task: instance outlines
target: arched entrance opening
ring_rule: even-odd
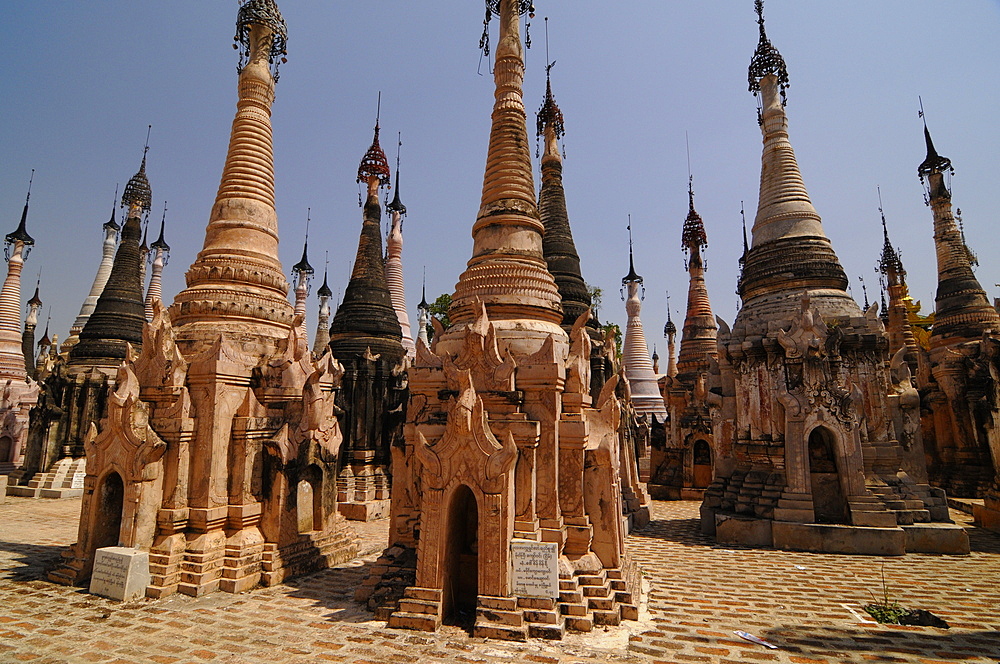
[[[442,613],[444,622],[455,625],[468,626],[474,625],[478,594],[478,507],[475,495],[467,485],[460,485],[452,495],[447,515],[447,527],[444,544]]]
[[[693,449],[693,478],[694,488],[707,488],[711,483],[713,478],[712,463],[712,454],[711,449],[707,441],[699,439],[695,443]]]
[[[300,534],[322,529],[323,525],[322,500],[322,473],[316,465],[311,465],[302,473],[302,478],[298,483],[296,489],[296,514],[298,530]]]
[[[842,488],[835,452],[836,442],[834,435],[830,430],[823,427],[816,427],[810,434],[808,443],[810,475],[815,518],[817,523],[849,523],[849,510]]]
[[[124,498],[124,485],[121,477],[117,472],[111,471],[104,478],[97,491],[97,513],[94,520],[94,540],[95,549],[107,547],[118,546],[120,541]]]
[[[13,452],[13,441],[11,437],[5,435],[0,438],[0,462],[12,462],[15,460],[12,458]]]

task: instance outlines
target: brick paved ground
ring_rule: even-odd
[[[455,627],[433,635],[386,628],[349,599],[374,556],[274,588],[235,595],[219,593],[196,599],[181,596],[121,604],[40,580],[43,571],[75,537],[80,500],[55,501],[13,498],[0,507],[0,662],[205,663],[235,664],[297,662],[387,663],[435,662],[563,664],[609,662],[777,662],[801,664],[836,662],[1000,662],[1000,536],[971,529],[973,554],[966,557],[915,555],[885,559],[885,575],[892,595],[907,607],[930,609],[950,623],[953,629],[886,627],[862,623],[851,611],[870,600],[869,591],[879,593],[882,558],[781,552],[719,546],[697,532],[697,503],[655,503],[652,525],[629,538],[631,549],[643,568],[650,587],[649,608],[641,622],[619,629],[553,642],[510,643],[473,639]],[[385,540],[385,523],[365,525],[362,537],[371,550]],[[747,630],[780,646],[774,651],[735,638],[733,629]]]

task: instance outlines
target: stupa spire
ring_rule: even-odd
[[[152,320],[154,312],[153,303],[158,300],[162,301],[162,272],[169,258],[170,247],[164,239],[165,227],[165,218],[167,210],[167,202],[165,201],[158,238],[148,247],[152,252],[151,258],[152,270],[145,300],[144,310],[147,322]]]
[[[283,18],[273,0],[244,0],[237,17],[236,44],[240,51],[238,99],[227,156],[215,203],[208,222],[203,248],[187,273],[187,288],[177,295],[170,311],[182,346],[199,345],[215,341],[220,332],[242,334],[249,328],[261,343],[260,352],[267,353],[275,340],[287,337],[294,310],[286,298],[289,287],[278,256],[278,228],[275,208],[272,134],[270,118],[279,59],[284,61],[287,32]]]
[[[116,188],[109,220],[103,224],[104,239],[102,245],[102,258],[90,290],[82,305],[80,310],[70,329],[70,333],[63,345],[67,350],[77,343],[79,335],[93,311],[110,274],[119,237],[121,227],[116,220],[116,208],[118,204],[118,184]]]
[[[8,265],[7,274],[0,292],[0,379],[24,380],[26,374],[25,360],[22,348],[20,276],[23,268],[24,259],[35,241],[28,233],[26,227],[34,169],[32,169],[24,205],[18,226],[15,230],[5,236],[5,253]]]
[[[417,337],[429,346],[430,342],[428,336],[427,327],[430,323],[430,306],[426,299],[426,267],[424,267],[424,272],[422,284],[421,302],[417,305],[418,315],[418,325],[419,327]]]
[[[683,378],[707,369],[711,358],[717,357],[717,326],[710,302],[704,276],[705,266],[700,252],[709,245],[702,218],[694,208],[693,177],[689,176],[689,211],[684,223],[682,233],[682,246],[687,257],[687,267],[689,274],[689,283],[687,307],[677,367],[679,375]]]
[[[328,254],[325,261],[323,282],[317,292],[319,300],[319,306],[317,328],[312,352],[314,356],[319,357],[324,354],[329,343],[329,338],[330,318],[331,310],[329,302],[333,294],[328,284]]]
[[[385,271],[386,281],[401,330],[403,348],[408,356],[415,357],[415,344],[413,340],[405,299],[405,292],[401,254],[403,247],[402,219],[406,214],[406,208],[401,201],[399,183],[401,138],[400,133],[397,138],[397,152],[395,178],[395,192],[393,200],[385,206],[391,215],[391,227],[386,239]]]
[[[676,337],[677,329],[675,324],[672,320],[669,291],[666,293],[667,311],[667,319],[664,328],[664,336],[667,340],[667,349],[668,354],[667,363],[667,375],[672,378],[676,376],[678,372],[676,357]]]
[[[751,243],[744,260],[739,286],[744,309],[758,299],[768,312],[746,322],[764,325],[768,316],[792,313],[799,308],[797,299],[786,296],[789,291],[810,293],[811,302],[827,315],[856,315],[860,312],[846,290],[848,281],[829,240],[824,233],[820,217],[810,200],[789,139],[787,118],[784,106],[788,75],[783,58],[768,38],[764,29],[763,4],[758,0],[755,4],[760,34],[760,39],[748,70],[750,89],[758,99],[758,112],[763,142],[759,202],[751,233]]]
[[[563,319],[558,289],[545,261],[542,246],[543,227],[536,204],[522,87],[524,72],[523,47],[520,36],[520,15],[532,10],[531,3],[524,0],[487,0],[487,11],[499,15],[500,32],[494,67],[495,97],[480,209],[472,231],[474,243],[472,257],[457,284],[449,314],[452,326],[447,339],[457,338],[474,319],[479,302],[483,303],[499,337],[506,339],[508,329],[519,330],[513,343],[521,353],[537,350],[546,338],[557,330],[559,340],[566,336],[559,326]]]
[[[365,154],[358,169],[357,182],[366,184],[367,199],[364,205],[363,221],[357,254],[350,279],[330,328],[330,347],[335,357],[341,360],[360,357],[368,350],[373,354],[385,354],[387,360],[396,361],[404,355],[401,339],[401,330],[388,287],[381,241],[379,187],[389,185],[391,174],[385,154],[379,144],[379,124],[377,116],[372,144]]]
[[[557,104],[552,93],[550,73],[554,63],[549,63],[546,68],[546,92],[541,106],[537,114],[536,133],[544,142],[544,151],[541,161],[541,186],[538,199],[540,217],[544,227],[542,244],[544,257],[558,289],[564,314],[562,321],[563,329],[569,332],[580,315],[591,308],[592,301],[583,278],[579,256],[575,244],[568,215],[562,175],[563,165],[558,142],[565,134],[563,113]],[[592,328],[597,326],[596,315],[590,321]]]
[[[38,316],[39,312],[43,305],[40,295],[40,274],[39,274],[34,295],[27,301],[28,311],[24,321],[21,349],[24,358],[26,371],[30,377],[35,378],[36,374],[34,349],[35,345],[35,330],[37,326]]]
[[[1000,315],[990,303],[982,287],[973,273],[969,252],[952,210],[952,195],[946,179],[954,171],[950,159],[939,155],[935,148],[925,120],[924,132],[927,155],[918,168],[918,174],[925,186],[926,200],[933,213],[938,279],[935,301],[935,321],[931,331],[930,342],[932,348],[979,339],[986,330],[1000,331]]]
[[[296,316],[302,315],[301,330],[304,339],[309,337],[306,323],[306,303],[309,291],[309,286],[314,270],[308,260],[308,238],[311,212],[311,208],[307,208],[307,218],[303,251],[300,261],[292,267],[293,275],[295,279],[295,297],[294,312]]]
[[[120,204],[126,212],[126,220],[121,233],[121,240],[105,285],[91,315],[79,335],[79,342],[70,349],[70,363],[116,366],[127,356],[126,344],[131,344],[137,352],[141,347],[143,326],[146,320],[141,275],[140,243],[142,234],[142,217],[150,210],[152,193],[145,171],[148,137],[140,169],[127,183]]]
[[[884,239],[882,251],[877,268],[883,277],[889,298],[887,303],[883,292],[881,308],[887,318],[886,329],[889,339],[889,355],[894,355],[900,348],[905,346],[915,362],[918,345],[910,325],[907,305],[910,299],[906,282],[906,273],[898,251],[893,247],[888,233],[886,220],[882,204],[880,189],[878,189],[879,199],[879,208]]]
[[[622,298],[625,302],[628,319],[622,347],[622,360],[631,390],[632,403],[638,413],[654,415],[660,423],[666,420],[666,408],[656,380],[640,316],[642,300],[644,296],[643,278],[636,273],[633,256],[631,220],[629,217],[629,272],[622,280]]]

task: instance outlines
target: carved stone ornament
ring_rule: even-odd
[[[590,360],[592,348],[592,342],[585,326],[591,317],[591,311],[588,307],[575,321],[570,333],[570,349],[567,364],[566,392],[581,394],[588,394],[591,378],[591,364]]]
[[[153,304],[153,317],[150,323],[143,327],[143,337],[142,350],[135,362],[135,372],[142,387],[180,387],[184,385],[188,365],[175,342],[175,336],[167,310],[160,299],[154,299]]]
[[[160,460],[167,448],[167,444],[149,427],[149,406],[139,399],[139,383],[131,363],[123,362],[119,367],[116,379],[116,389],[108,396],[108,416],[102,422],[102,428],[96,436],[88,435],[84,443],[89,465],[93,458],[100,468],[116,467],[121,473],[125,483],[155,480],[159,473],[159,466],[154,463]]]
[[[469,327],[464,339],[464,344],[458,356],[453,360],[456,368],[470,372],[472,382],[478,390],[487,391],[509,392],[514,390],[514,375],[517,364],[507,348],[501,354],[497,341],[494,325],[489,321],[485,306],[477,297],[474,305],[476,313],[474,321]]]
[[[808,294],[804,293],[801,299],[801,309],[797,316],[792,320],[792,325],[788,332],[778,329],[777,340],[784,350],[786,359],[796,359],[810,357],[817,358],[823,353],[828,332],[822,317],[816,309],[810,307],[810,300]]]
[[[300,391],[304,385],[308,377],[314,370],[306,336],[302,334],[302,323],[304,318],[300,313],[293,320],[288,336],[274,357],[268,361],[262,369],[262,376],[265,387],[280,388],[293,391]]]
[[[343,437],[336,414],[335,399],[335,392],[324,390],[322,386],[325,378],[323,370],[317,370],[307,380],[303,389],[302,400],[303,406],[301,419],[296,433],[300,441],[315,442],[332,460],[338,457]]]
[[[920,428],[920,396],[918,391],[913,385],[910,368],[905,359],[907,348],[904,346],[899,348],[890,361],[891,392],[898,395],[898,403],[901,419],[901,430],[897,432],[899,437],[899,441],[907,450],[911,448],[916,438]]]
[[[443,437],[435,443],[430,443],[418,429],[415,453],[423,472],[418,473],[430,488],[443,488],[452,478],[460,477],[478,485],[484,493],[493,494],[500,493],[504,486],[506,474],[512,470],[518,453],[516,445],[510,433],[502,444],[490,430],[482,401],[473,387],[472,372],[468,369],[452,369],[459,393],[449,400],[447,422]]]

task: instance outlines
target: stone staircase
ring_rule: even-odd
[[[301,535],[295,543],[281,548],[274,543],[265,543],[263,547],[261,584],[267,586],[279,584],[286,578],[297,576],[334,566],[352,559],[358,555],[359,542],[353,530],[342,518],[340,526],[328,532],[315,531]]]
[[[7,495],[27,497],[54,498],[68,498],[82,496],[86,469],[86,458],[63,458],[56,462],[48,472],[37,474],[25,485],[8,486]]]

